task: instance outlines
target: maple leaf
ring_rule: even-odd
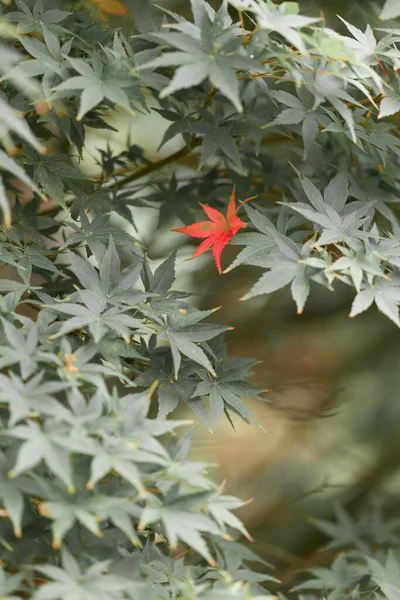
[[[191,258],[196,258],[211,248],[217,268],[220,274],[222,273],[221,260],[221,255],[222,251],[236,233],[247,224],[240,220],[236,214],[241,205],[251,199],[250,197],[243,202],[236,209],[235,192],[234,187],[229,201],[226,218],[222,213],[215,209],[204,204],[200,204],[207,215],[210,219],[209,221],[201,221],[182,228],[173,229],[174,232],[183,233],[190,236],[200,238],[206,238],[199,246]]]
[[[126,6],[125,6],[118,0],[89,0],[91,4],[95,6],[102,14],[104,19],[109,15],[125,16],[129,15],[129,11]]]

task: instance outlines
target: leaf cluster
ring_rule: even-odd
[[[216,10],[204,0],[190,0],[191,21],[167,9],[153,17],[146,1],[135,2],[121,29],[113,24],[111,0],[88,1],[103,16],[98,22],[84,5],[53,0],[17,0],[1,9],[1,42],[0,150],[0,261],[11,273],[0,280],[0,596],[9,600],[181,599],[271,598],[265,589],[277,584],[266,566],[238,537],[252,538],[234,512],[245,503],[230,495],[207,474],[208,465],[189,458],[194,421],[178,419],[173,412],[183,404],[212,431],[220,418],[237,416],[258,426],[244,399],[264,392],[249,380],[254,360],[228,356],[224,337],[230,329],[209,319],[215,310],[199,310],[188,294],[175,288],[176,253],[170,255],[155,269],[148,251],[124,226],[134,224],[130,207],[145,206],[158,210],[157,232],[179,219],[189,225],[201,201],[219,210],[225,208],[233,184],[240,200],[258,194],[257,200],[245,207],[249,227],[231,240],[242,248],[227,270],[250,265],[263,271],[243,300],[289,287],[300,314],[315,283],[330,289],[341,283],[355,290],[351,317],[374,305],[400,327],[400,232],[398,213],[400,143],[395,118],[400,109],[398,69],[400,65],[399,29],[370,25],[360,29],[342,19],[346,36],[326,27],[320,16],[301,16],[298,3],[257,0],[222,1]],[[330,549],[347,548],[326,567],[315,566],[297,588],[301,598],[388,598],[400,597],[397,524],[373,520],[373,542],[365,539],[366,522],[355,523],[340,511],[337,525],[319,521],[316,526],[332,537]],[[88,128],[109,129],[113,110],[149,115],[153,109],[169,122],[159,146],[180,135],[185,146],[157,162],[127,136],[126,148],[117,154],[110,146],[98,154],[101,177],[86,176],[80,167]],[[380,18],[393,19],[399,16],[396,2],[386,0]],[[189,181],[169,170],[185,160]]]

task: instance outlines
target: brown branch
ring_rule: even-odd
[[[193,149],[201,144],[201,140],[192,136],[191,142],[180,150],[155,163],[152,163],[136,171],[126,178],[111,185],[108,189],[119,189],[127,184],[137,180],[149,174],[183,158],[191,153]],[[204,109],[208,108],[211,102],[218,91],[218,88],[216,88],[212,85],[209,93],[202,107]]]
[[[212,85],[211,91],[210,92],[205,102],[204,103],[202,108],[205,109],[207,108],[216,94],[219,90]]]
[[[193,148],[200,144],[200,140],[193,140],[191,147],[187,146],[183,147],[182,149],[156,162],[150,164],[136,171],[126,178],[116,182],[106,189],[119,189],[127,184],[137,180],[172,163],[178,161],[191,153]]]

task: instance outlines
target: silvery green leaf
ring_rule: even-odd
[[[341,170],[329,183],[324,192],[324,201],[331,206],[336,210],[337,210],[339,213],[346,203],[348,197],[349,189],[347,176],[347,172],[345,170]]]
[[[281,266],[283,267],[277,267],[265,273],[253,287],[242,299],[245,300],[261,294],[265,294],[270,293],[282,288],[292,281],[296,273],[295,267]]]
[[[385,96],[381,101],[380,105],[380,109],[378,117],[380,119],[395,114],[400,111],[400,96]]]
[[[397,1],[398,0],[386,0],[386,1],[383,7],[380,15],[380,19],[385,20],[394,19],[400,16],[400,7]]]
[[[169,85],[163,89],[160,95],[161,99],[178,90],[193,87],[201,83],[208,75],[208,65],[204,62],[191,62],[191,63],[179,66],[174,75]]]

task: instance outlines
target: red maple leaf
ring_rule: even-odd
[[[235,195],[235,187],[230,197],[226,217],[219,211],[211,207],[201,204],[201,206],[210,219],[209,221],[201,221],[182,228],[173,229],[174,232],[183,233],[190,236],[200,238],[206,238],[198,247],[192,257],[192,259],[202,254],[212,247],[212,251],[216,265],[220,274],[222,273],[221,262],[221,254],[224,247],[229,243],[232,238],[239,230],[247,225],[237,217],[237,212],[240,207],[236,208]],[[247,198],[241,205],[251,199]]]

